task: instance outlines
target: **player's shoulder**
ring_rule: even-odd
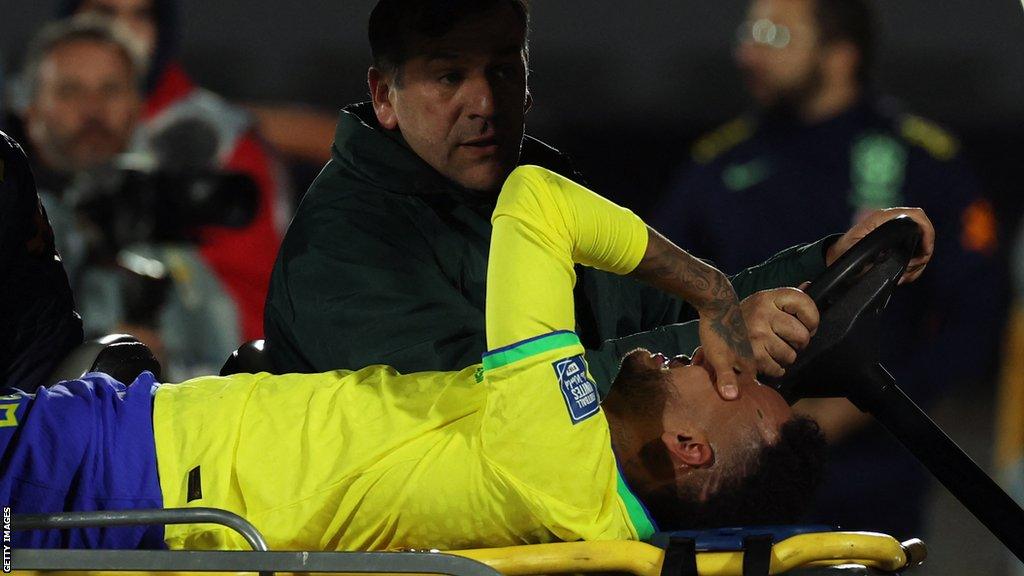
[[[723,124],[698,138],[691,149],[691,157],[696,164],[708,164],[750,141],[756,132],[757,122],[756,118],[750,115],[742,115]]]
[[[890,100],[878,102],[874,108],[874,113],[880,122],[887,126],[890,132],[904,144],[907,148],[920,150],[935,160],[944,162],[952,160],[959,155],[961,146],[959,140],[947,129],[934,121],[912,112],[906,110],[897,102]]]

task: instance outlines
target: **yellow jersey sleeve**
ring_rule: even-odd
[[[481,448],[484,461],[523,499],[548,530],[561,540],[645,539],[654,533],[653,523],[621,479],[612,450],[608,423],[600,409],[596,386],[587,371],[583,348],[574,332],[572,288],[575,281],[573,265],[579,263],[620,274],[631,272],[642,259],[648,240],[647,226],[633,213],[556,174],[539,167],[525,165],[514,170],[503,187],[494,214],[489,264],[486,320],[489,351],[483,359],[486,402],[481,420]]]
[[[521,166],[514,170],[505,182],[492,217],[493,228],[488,267],[486,318],[488,349],[492,350],[542,334],[560,330],[573,330],[575,326],[572,290],[575,283],[574,262],[618,274],[626,274],[635,269],[646,251],[648,236],[647,227],[638,216],[566,178],[537,166]]]

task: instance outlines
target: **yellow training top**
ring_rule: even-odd
[[[154,425],[164,507],[211,506],[236,512],[262,531],[272,549],[366,550],[408,547],[454,549],[570,540],[643,539],[654,533],[653,523],[617,472],[607,424],[575,334],[572,303],[573,261],[625,274],[635,268],[646,248],[647,229],[635,215],[552,173],[537,167],[520,167],[507,180],[495,209],[487,298],[488,351],[481,365],[454,372],[433,372],[402,375],[385,366],[312,375],[242,375],[200,378],[158,389],[155,400]],[[208,524],[166,528],[166,541],[171,548],[247,549],[243,539],[226,529]]]

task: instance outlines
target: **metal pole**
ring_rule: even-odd
[[[855,397],[850,398],[862,409],[870,413],[882,424],[984,525],[1020,560],[1024,562],[1024,510],[1010,497],[897,386],[895,380],[879,363],[866,375],[874,385],[858,387]]]

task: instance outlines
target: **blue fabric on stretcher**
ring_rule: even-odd
[[[102,373],[90,373],[82,378],[39,389],[37,395],[17,394],[0,398],[0,505],[9,506],[14,514],[54,513],[71,510],[78,511],[142,509],[162,508],[162,496],[158,479],[152,421],[152,398],[157,385],[151,373],[145,372],[129,387]],[[163,526],[141,526],[12,532],[12,546],[16,548],[75,548],[108,549],[163,548]]]

